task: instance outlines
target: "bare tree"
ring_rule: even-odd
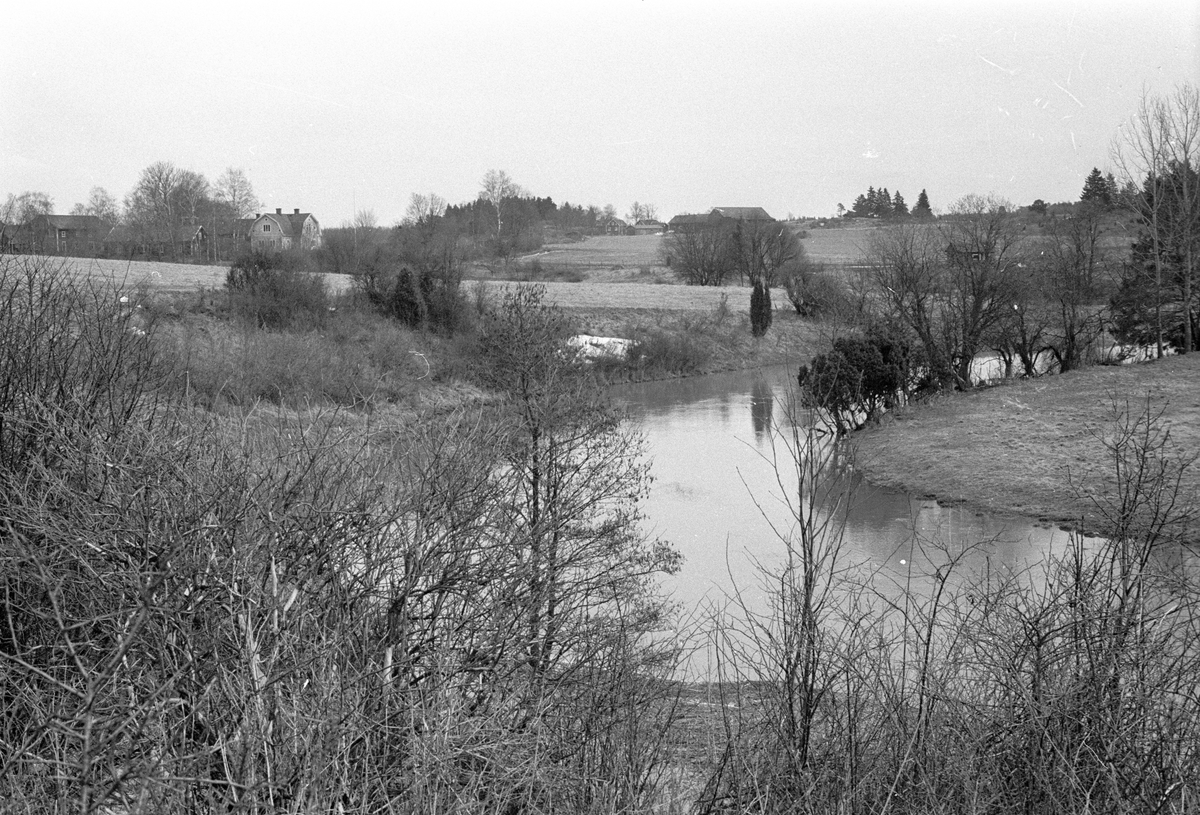
[[[1176,100],[1143,93],[1137,110],[1117,135],[1110,150],[1113,163],[1120,175],[1127,205],[1140,214],[1147,228],[1154,281],[1153,302],[1157,356],[1162,357],[1165,352],[1163,313],[1165,273],[1164,255],[1167,236],[1164,222],[1167,208],[1171,203],[1168,178],[1173,160],[1183,160],[1185,169],[1196,161],[1196,118],[1200,111],[1194,86],[1185,85],[1178,91]],[[1183,283],[1185,307],[1191,303],[1191,275],[1185,273]],[[1185,338],[1191,339],[1190,320],[1184,320]]]
[[[103,187],[96,186],[91,189],[87,204],[79,203],[72,208],[71,215],[88,215],[98,217],[103,224],[110,226],[116,223],[119,218],[116,199]]]
[[[1016,287],[1015,273],[1024,258],[1020,227],[1012,216],[1013,207],[1010,202],[990,196],[968,195],[951,205],[948,218],[941,220],[939,231],[946,247],[949,289],[942,302],[944,335],[954,344],[955,380],[959,387],[970,387],[970,370],[974,357],[982,348],[985,334],[1013,304]]]
[[[867,252],[877,301],[889,315],[900,320],[918,337],[925,349],[933,375],[944,387],[971,388],[970,370],[974,357],[984,346],[986,336],[1015,303],[1016,273],[1022,261],[1020,229],[1011,216],[1011,204],[989,196],[968,195],[956,203],[939,226],[905,224],[877,231]]]
[[[518,197],[521,193],[521,189],[505,171],[492,169],[486,173],[481,183],[480,197],[494,207],[496,218],[496,232],[498,239],[503,233],[503,229],[505,213],[505,203],[507,199]]]
[[[736,267],[727,229],[723,224],[713,223],[694,228],[675,230],[663,242],[660,250],[665,264],[671,267],[679,278],[689,285],[723,285]]]
[[[1083,364],[1085,352],[1103,329],[1101,316],[1093,304],[1110,281],[1112,262],[1110,254],[1101,241],[1104,228],[1103,207],[1097,204],[1081,203],[1069,217],[1047,222],[1047,240],[1040,243],[1041,251],[1028,266],[1037,272],[1038,284],[1028,287],[1042,298],[1049,313],[1045,349],[1055,356],[1060,373],[1075,369]]]
[[[356,212],[352,226],[357,230],[370,230],[378,227],[378,218],[372,209],[364,209]]]
[[[218,179],[214,187],[214,197],[217,202],[225,207],[230,217],[237,219],[248,218],[258,210],[261,205],[245,172],[240,168],[228,167]]]
[[[402,224],[407,226],[427,224],[444,215],[447,205],[446,199],[432,192],[427,195],[416,193],[412,193]]]
[[[648,203],[641,203],[634,201],[626,218],[634,224],[642,220],[654,220],[657,216],[657,211],[655,205]]]
[[[0,210],[0,223],[22,225],[27,224],[39,215],[48,215],[53,214],[54,205],[51,197],[45,193],[34,191],[27,191],[17,195],[9,194]]]
[[[1194,329],[1197,318],[1193,311],[1194,288],[1200,251],[1200,91],[1196,86],[1185,83],[1170,97],[1166,106],[1168,137],[1164,145],[1167,165],[1165,185],[1171,209],[1167,239],[1174,263],[1180,267],[1176,274],[1182,303],[1182,352],[1187,353],[1198,348]]]

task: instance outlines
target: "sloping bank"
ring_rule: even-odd
[[[1193,462],[1200,447],[1200,354],[1129,366],[1102,366],[948,397],[899,412],[880,425],[856,434],[859,467],[873,483],[994,512],[1014,514],[1053,524],[1096,530],[1098,511],[1090,497],[1115,482],[1112,447],[1131,420],[1147,414],[1156,418],[1155,426],[1166,434],[1167,469],[1187,464],[1179,480],[1179,506],[1200,509],[1200,465]],[[1188,537],[1200,538],[1194,523]]]

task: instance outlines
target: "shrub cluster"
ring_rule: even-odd
[[[1193,568],[1179,568],[1196,511],[1178,491],[1178,474],[1195,459],[1180,459],[1155,415],[1122,408],[1105,434],[1108,478],[1092,472],[1087,479],[1102,541],[1076,539],[1036,573],[996,567],[971,577],[964,562],[979,544],[916,535],[898,572],[853,562],[843,547],[849,482],[839,477],[839,446],[796,436],[786,465],[800,481],[790,500],[793,524],[780,532],[782,566],[762,568],[761,585],[771,586],[768,612],[737,599],[716,627],[723,729],[730,734],[698,804],[699,811],[969,813],[1191,812],[1200,774],[1200,701],[1194,692],[1200,665],[1200,591]]]
[[[356,285],[373,307],[383,314],[413,328],[426,329],[430,328],[450,333],[462,327],[469,314],[466,299],[461,290],[461,275],[455,271],[417,270],[405,264],[370,271],[356,277]]]
[[[293,253],[274,252],[254,252],[242,256],[231,265],[226,277],[226,286],[234,312],[258,328],[271,329],[297,328],[301,329],[317,327],[323,324],[329,309],[329,297],[323,276],[304,271],[301,257]]]
[[[482,417],[462,414],[350,436],[333,417],[310,417],[303,423],[217,419],[163,393],[155,379],[155,330],[130,330],[132,317],[114,292],[73,285],[35,261],[27,268],[4,258],[0,264],[0,643],[0,801],[27,812],[531,812],[648,809],[666,761],[677,690],[668,680],[675,647],[649,635],[663,627],[663,607],[649,589],[652,573],[672,566],[671,553],[637,533],[635,503],[646,484],[635,438],[544,340],[551,319],[531,300],[503,305],[488,334],[507,355],[495,385],[525,407]]]
[[[861,336],[840,337],[834,340],[832,350],[814,358],[810,365],[800,366],[798,379],[804,404],[823,411],[839,433],[846,433],[878,418],[881,413],[903,402],[920,388],[926,378],[915,346],[900,332],[875,323]]]

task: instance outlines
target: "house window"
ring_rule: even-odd
[[[270,224],[263,224],[262,229],[263,233],[268,233],[272,230]]]

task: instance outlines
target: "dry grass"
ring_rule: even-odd
[[[810,259],[820,262],[840,264],[861,262],[871,234],[876,230],[877,225],[867,225],[841,226],[833,228],[811,228],[807,230],[808,235],[802,242],[806,253]]]
[[[748,313],[750,288],[737,286],[709,287],[674,285],[649,285],[642,283],[600,282],[588,281],[579,283],[550,282],[539,284],[546,287],[546,301],[562,309],[627,309],[681,311],[706,311],[718,308],[724,294],[731,311]],[[773,293],[773,301],[777,307],[788,303],[784,289],[775,289]],[[500,288],[506,285],[523,285],[504,282],[488,282],[489,288]]]
[[[1111,431],[1115,403],[1123,406],[1127,399],[1135,414],[1147,399],[1169,424],[1176,451],[1190,456],[1200,449],[1200,354],[1136,366],[1098,367],[942,399],[930,405],[908,409],[880,428],[865,431],[858,437],[860,462],[869,478],[877,483],[995,511],[1037,518],[1047,523],[1089,526],[1092,522],[1089,501],[1080,494],[1099,487],[1099,472],[1111,470],[1102,435]],[[1182,485],[1184,500],[1192,506],[1200,505],[1200,467],[1191,467]]]
[[[539,252],[528,257],[537,257],[545,264],[566,265],[583,270],[629,270],[636,271],[643,266],[656,266],[660,264],[659,253],[662,237],[658,235],[635,235],[631,236],[600,236],[590,237],[583,241],[560,244],[548,244]]]
[[[223,288],[228,266],[144,261],[132,261],[108,259],[64,257],[60,259],[68,268],[79,274],[86,274],[95,279],[108,281],[122,287],[146,285],[155,290],[173,292]],[[350,278],[345,275],[324,275],[330,290],[336,293],[350,288]]]

